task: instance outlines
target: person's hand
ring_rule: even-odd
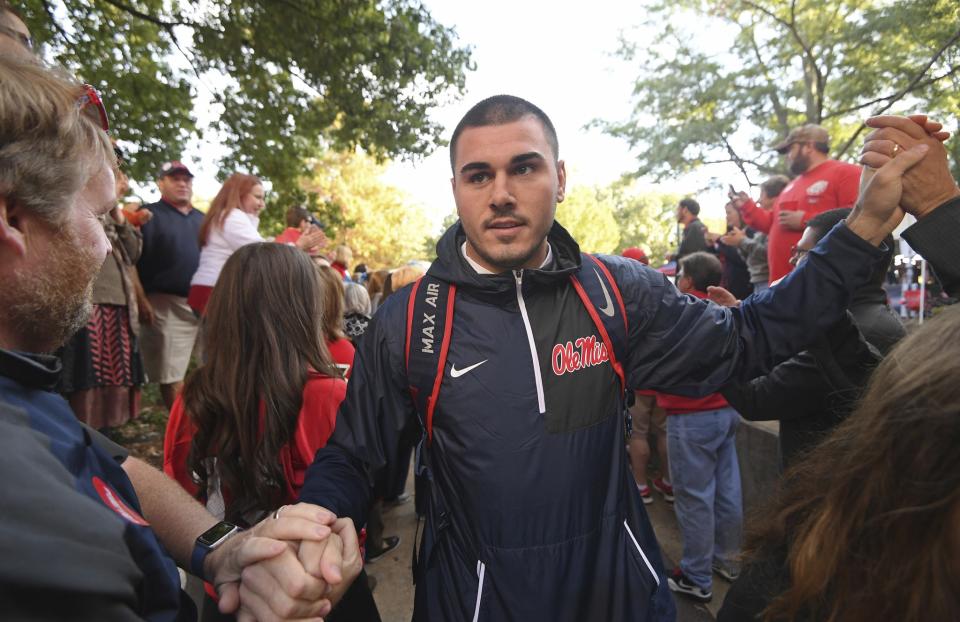
[[[219,608],[222,613],[233,613],[242,607],[242,615],[237,619],[256,620],[289,619],[322,616],[329,612],[332,604],[323,596],[328,590],[328,585],[305,571],[296,554],[296,546],[304,541],[317,542],[331,537],[335,515],[319,506],[303,503],[284,507],[280,515],[273,514],[248,530],[232,538],[207,557],[208,573],[220,596]]]
[[[734,194],[729,192],[728,194],[730,201],[737,210],[739,210],[750,200],[749,195],[745,192],[741,191]]]
[[[746,233],[741,228],[733,227],[720,238],[720,241],[727,246],[735,247],[739,247],[742,242],[747,238]]]
[[[795,231],[803,231],[803,219],[806,213],[802,210],[779,210],[779,224],[784,228]]]
[[[138,317],[141,324],[150,326],[154,325],[155,313],[150,303],[144,298],[138,301]]]
[[[324,248],[328,243],[328,239],[322,229],[314,225],[310,225],[307,231],[300,236],[296,243],[297,247],[311,254],[315,254]]]
[[[847,226],[856,234],[875,245],[880,245],[882,241],[902,220],[904,213],[900,206],[904,189],[905,174],[920,163],[930,151],[930,145],[924,142],[918,142],[906,150],[898,150],[895,156],[875,171],[868,168],[864,168],[860,194],[856,205],[846,220]]]
[[[721,238],[721,234],[707,231],[704,235],[706,242],[710,245],[715,245],[720,238]]]
[[[859,161],[867,167],[878,169],[890,162],[893,156],[918,145],[927,145],[928,153],[902,177],[901,208],[920,219],[938,206],[952,198],[960,195],[960,190],[950,173],[946,150],[941,143],[949,134],[936,129],[940,124],[928,121],[924,115],[915,115],[911,117],[883,116],[868,118],[865,124],[876,129],[867,136]],[[866,179],[861,182],[861,194],[863,193]]]
[[[724,288],[719,286],[708,286],[707,291],[708,299],[719,305],[727,307],[735,307],[739,306],[741,301],[736,298],[731,292]]]
[[[362,570],[362,562],[357,534],[353,521],[348,518],[339,518],[332,524],[333,536],[323,541],[305,541],[300,544],[298,556],[305,570],[315,578],[321,579],[329,585],[329,591],[325,596],[335,606]]]

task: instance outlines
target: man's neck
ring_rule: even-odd
[[[823,164],[831,160],[825,154],[822,158],[816,161],[812,160],[810,165],[807,169],[802,175],[808,175]]]
[[[478,256],[469,241],[465,241],[461,248],[463,254],[470,264],[473,269],[479,274],[498,274],[513,269],[527,269],[544,268],[551,258],[551,251],[549,243],[545,240],[541,249],[530,259],[521,266],[507,267],[492,266],[480,258]]]
[[[182,213],[186,214],[192,209],[192,205],[189,201],[185,202],[176,202],[169,199],[165,197],[161,197],[164,202],[173,207]]]

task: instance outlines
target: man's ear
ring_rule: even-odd
[[[20,227],[20,214],[21,210],[16,207],[8,197],[0,195],[0,252],[11,252],[18,256],[24,256],[26,252],[26,247],[25,238]]]
[[[565,197],[566,171],[565,170],[565,161],[559,160],[557,164],[558,185],[557,198],[558,203],[563,201]]]

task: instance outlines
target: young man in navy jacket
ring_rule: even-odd
[[[804,267],[790,275],[775,292],[766,292],[731,310],[681,294],[661,274],[638,263],[615,257],[599,257],[619,292],[604,291],[608,303],[589,310],[575,292],[570,276],[580,273],[582,259],[578,245],[554,218],[556,204],[564,198],[566,174],[553,125],[540,109],[517,97],[497,96],[476,104],[458,125],[451,140],[452,189],[460,220],[442,236],[428,276],[448,286],[456,302],[437,399],[428,422],[422,457],[432,477],[425,532],[416,569],[415,620],[673,620],[675,612],[652,529],[627,466],[623,432],[623,389],[647,388],[692,396],[710,394],[734,378],[752,378],[800,349],[841,314],[853,290],[867,278],[881,242],[898,221],[896,200],[863,205],[823,240]],[[372,482],[380,469],[395,467],[399,434],[417,415],[406,365],[411,348],[433,349],[417,317],[406,335],[411,286],[392,296],[376,314],[358,350],[353,375],[330,444],[318,452],[300,497],[362,524]],[[592,313],[624,318],[628,326],[626,354],[616,367],[607,348],[583,348],[601,341]],[[878,180],[884,182],[924,154],[910,150]],[[581,274],[593,280],[594,267]]]

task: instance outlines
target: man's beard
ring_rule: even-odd
[[[87,322],[92,311],[92,292],[94,280],[102,264],[90,249],[82,246],[72,232],[64,231],[56,234],[48,255],[42,265],[34,264],[35,270],[21,272],[5,288],[6,307],[2,313],[4,323],[10,327],[19,342],[34,352],[52,352],[62,345]]]
[[[810,166],[810,158],[804,155],[796,155],[798,156],[791,161],[789,167],[790,172],[795,175],[800,175],[806,172]]]

